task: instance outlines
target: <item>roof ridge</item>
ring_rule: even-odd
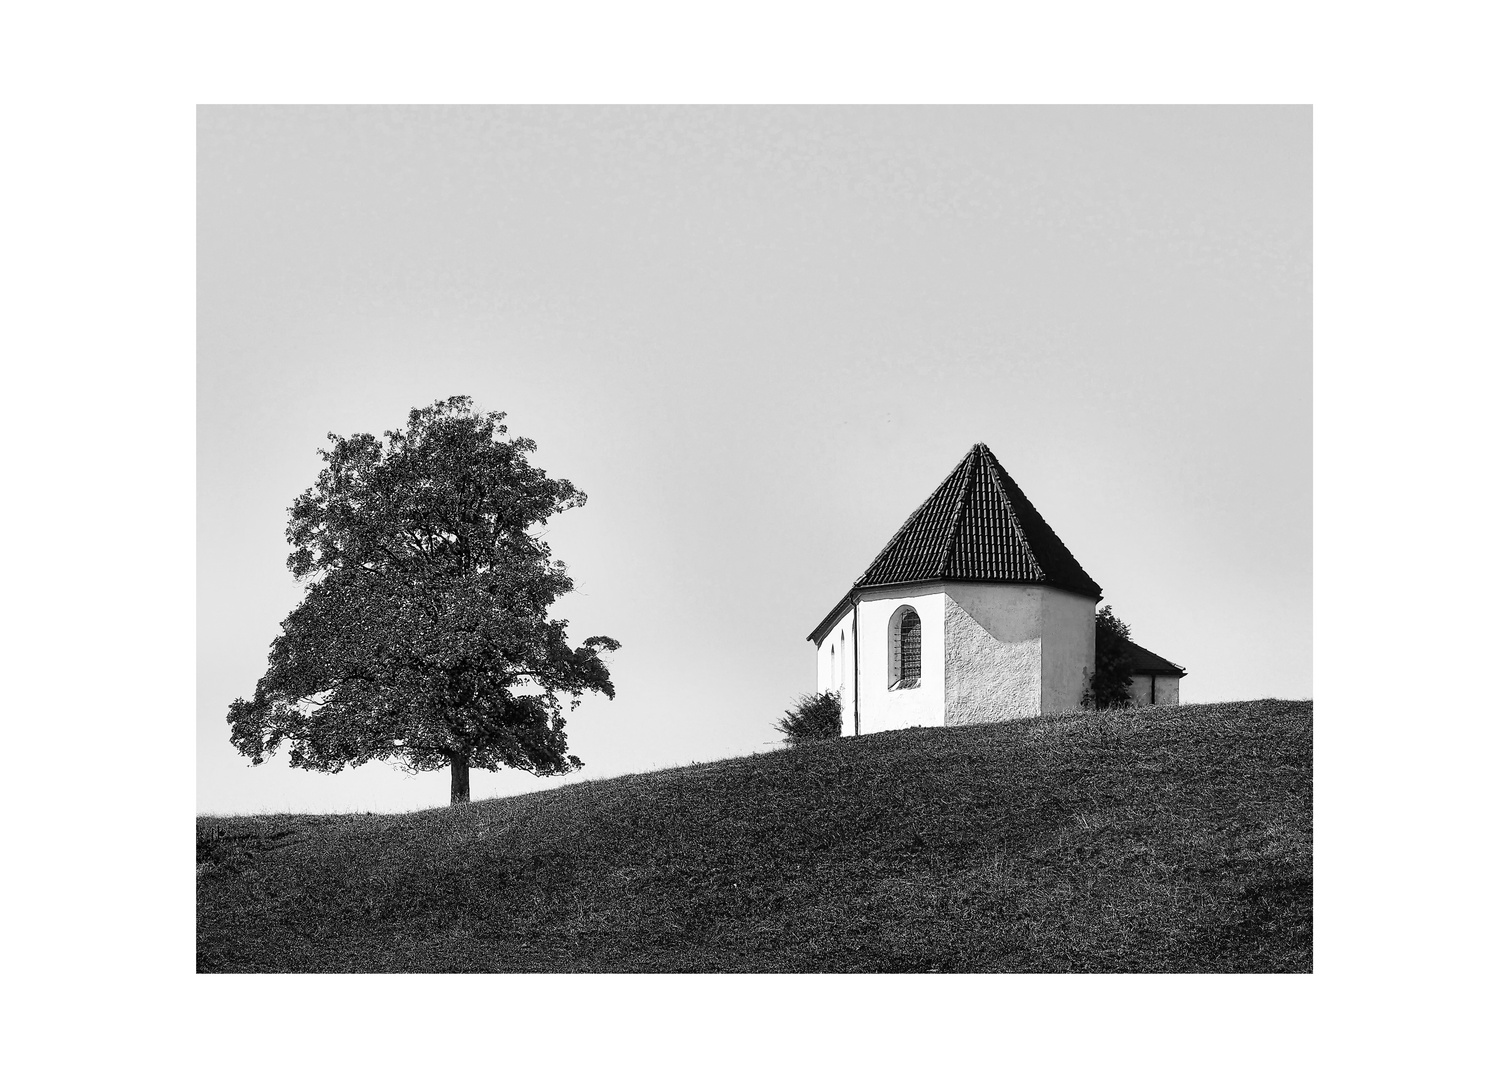
[[[959,533],[972,484],[979,471],[981,459],[978,449],[986,447],[979,443],[974,445],[967,455],[971,460],[971,465],[959,495],[947,534],[947,538],[937,574],[942,577],[949,565],[951,555],[959,539]]]
[[[926,498],[909,516],[888,540],[879,553],[853,583],[853,587],[859,584],[868,574],[881,556],[886,553],[900,536],[905,533],[927,506],[930,499]]]
[[[1016,532],[1026,556],[1034,571],[1041,579],[1048,579],[1047,575],[1025,532],[1013,505],[1013,501],[1004,488],[996,473],[1003,468],[994,455],[992,455],[992,463],[997,467],[989,470],[994,486],[1000,497],[1006,510],[1010,524]],[[991,454],[990,448],[986,453]]]
[[[888,553],[895,541],[905,533],[930,503],[939,489],[938,484],[910,514],[901,526],[897,529],[883,546],[879,553],[853,583],[853,587],[859,584],[870,572],[883,555]],[[960,468],[975,451],[974,445],[951,469],[943,483]]]

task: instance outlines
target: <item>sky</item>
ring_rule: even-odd
[[[198,111],[197,486],[197,805],[200,813],[399,811],[446,803],[448,778],[377,763],[331,775],[290,769],[284,756],[254,768],[228,744],[227,706],[252,692],[282,620],[302,594],[284,565],[287,507],[317,476],[325,437],[398,428],[411,408],[459,393],[507,414],[510,433],[537,441],[536,464],[587,492],[587,505],[552,520],[546,537],[578,585],[556,608],[574,638],[612,635],[615,700],[589,697],[567,722],[570,748],[586,766],[567,780],[473,770],[474,799],[773,749],[780,711],[815,686],[811,629],[975,441],[985,442],[1094,579],[1138,642],[1187,668],[1182,701],[1312,697],[1311,109],[1304,107],[203,107]]]

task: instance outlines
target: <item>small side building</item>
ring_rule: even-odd
[[[1130,704],[1135,706],[1152,705],[1179,705],[1179,681],[1186,673],[1185,669],[1130,641],[1125,644],[1134,662],[1133,672],[1128,692]]]

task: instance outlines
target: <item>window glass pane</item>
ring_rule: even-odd
[[[900,628],[901,666],[900,677],[905,680],[916,680],[920,677],[921,659],[921,623],[916,613],[910,612],[903,617]]]

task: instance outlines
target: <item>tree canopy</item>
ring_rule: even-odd
[[[1132,681],[1133,661],[1126,647],[1131,635],[1128,625],[1114,615],[1110,606],[1105,605],[1095,613],[1095,655],[1094,668],[1089,687],[1084,696],[1083,705],[1100,709],[1116,708],[1127,704],[1129,688]]]
[[[595,635],[574,648],[568,642],[566,621],[550,619],[547,609],[574,585],[537,530],[553,515],[584,504],[586,497],[567,480],[549,478],[527,460],[536,443],[507,436],[504,412],[475,413],[470,398],[460,395],[411,412],[403,430],[330,438],[318,479],[290,508],[286,535],[293,550],[286,564],[307,590],[270,649],[268,666],[250,701],[238,697],[228,712],[232,744],[257,765],[287,742],[291,766],[329,772],[375,760],[395,759],[417,772],[452,767],[452,802],[469,800],[469,768],[517,768],[542,776],[571,772],[583,763],[567,752],[563,699],[574,709],[586,691],[615,695],[601,653],[619,648],[614,639]]]

